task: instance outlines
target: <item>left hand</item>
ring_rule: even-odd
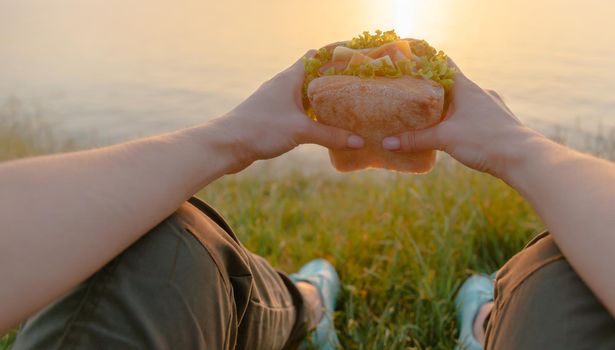
[[[239,145],[245,150],[244,159],[248,164],[256,160],[273,158],[289,151],[301,144],[311,143],[318,144],[331,149],[357,149],[363,147],[364,143],[362,138],[348,131],[329,126],[313,121],[306,115],[302,105],[302,88],[304,77],[304,70],[301,58],[291,66],[260,86],[252,95],[219,120],[230,128]],[[312,50],[305,54],[308,58],[316,52]]]
[[[413,152],[436,149],[446,152],[461,163],[473,169],[491,174],[500,178],[507,178],[508,170],[517,168],[514,164],[527,154],[520,153],[521,147],[527,140],[543,136],[524,126],[503,101],[496,92],[483,89],[466,77],[449,57],[449,64],[456,69],[455,81],[452,91],[452,99],[446,116],[442,122],[427,129],[411,131],[389,137],[383,140],[383,148],[397,152]]]

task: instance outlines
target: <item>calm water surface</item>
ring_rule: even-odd
[[[301,1],[275,0],[252,1],[142,0],[20,0],[0,2],[0,100],[14,96],[28,106],[38,106],[57,132],[81,139],[90,138],[98,143],[112,142],[195,124],[223,113],[239,102],[264,81],[293,62],[308,49],[351,37],[364,30],[397,28],[398,34],[426,39],[449,54],[469,76],[481,85],[498,90],[522,120],[545,131],[558,127],[579,127],[590,132],[615,129],[615,32],[611,23],[615,2],[598,0],[495,1],[491,0],[369,1],[352,0],[332,1],[319,0]]]

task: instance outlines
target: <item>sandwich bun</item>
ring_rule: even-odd
[[[378,30],[373,34],[365,32],[349,41],[327,45],[316,52],[314,56],[304,60],[305,76],[303,87],[303,104],[308,116],[321,123],[354,132],[365,140],[365,146],[358,150],[329,150],[332,165],[339,171],[351,171],[369,168],[381,168],[405,172],[424,173],[432,170],[436,159],[436,152],[432,150],[408,153],[391,152],[382,148],[382,140],[386,137],[430,127],[441,121],[446,110],[449,91],[454,83],[454,68],[448,66],[446,55],[430,46],[425,40],[401,39],[393,30],[384,32]]]
[[[349,130],[364,138],[365,142],[364,148],[357,150],[329,150],[331,162],[337,170],[346,172],[368,168],[379,168],[416,173],[425,173],[432,169],[435,163],[436,151],[427,151],[412,153],[396,153],[382,149],[381,142],[385,137],[402,133],[406,131],[423,129],[437,124],[441,119],[444,107],[445,92],[442,86],[428,79],[405,76],[397,78],[377,77],[366,79],[355,76],[336,75],[319,77],[311,81],[307,88],[307,97],[320,123]]]

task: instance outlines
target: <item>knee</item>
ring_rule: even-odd
[[[574,348],[586,346],[589,338],[597,344],[614,344],[615,338],[611,333],[615,326],[615,321],[576,273],[559,250],[551,236],[545,236],[519,253],[503,266],[497,276],[495,290],[496,294],[494,308],[489,322],[487,338],[488,348],[507,349],[537,349]]]

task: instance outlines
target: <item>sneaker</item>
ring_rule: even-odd
[[[455,350],[482,350],[483,346],[477,342],[474,336],[473,326],[477,315],[482,305],[489,302],[493,301],[494,297],[494,285],[493,278],[485,275],[473,275],[466,280],[460,289],[455,299],[455,303],[460,336]]]
[[[305,265],[296,273],[290,275],[289,278],[296,283],[300,281],[309,283],[316,287],[320,295],[324,308],[322,318],[311,335],[311,344],[313,348],[324,350],[332,350],[341,348],[334,326],[333,317],[333,313],[335,309],[336,300],[340,290],[340,281],[335,269],[330,263],[323,259],[317,259],[311,261]]]

